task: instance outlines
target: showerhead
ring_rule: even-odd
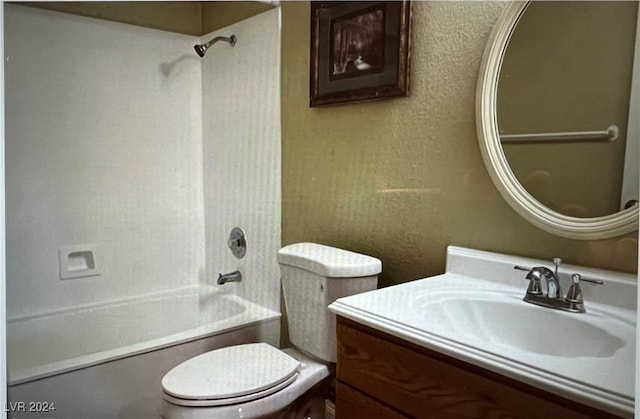
[[[207,47],[203,44],[196,44],[194,47],[195,52],[201,57],[204,57]]]
[[[221,37],[223,36],[216,37],[209,41],[203,44],[196,44],[194,47],[195,52],[201,57],[204,57],[205,53],[210,46],[219,41],[228,42],[232,47],[236,45],[237,39],[234,34],[229,37]]]

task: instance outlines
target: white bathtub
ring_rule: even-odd
[[[10,409],[9,418],[73,418],[156,417],[160,401],[160,380],[165,373],[179,363],[202,352],[234,344],[260,341],[278,345],[280,314],[213,288],[206,292],[195,287],[146,297],[9,320],[7,326],[7,357]],[[54,402],[56,410],[52,412],[29,412],[30,402],[34,407]],[[20,412],[21,406],[18,402],[25,402],[25,411]]]

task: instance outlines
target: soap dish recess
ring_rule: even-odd
[[[96,257],[96,246],[90,245],[75,245],[73,246],[67,246],[59,248],[59,257],[60,279],[68,279],[86,277],[96,276],[101,274],[98,268]]]

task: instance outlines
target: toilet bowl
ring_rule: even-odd
[[[300,243],[284,247],[278,252],[278,260],[280,264],[285,303],[288,315],[290,338],[295,347],[280,350],[266,343],[256,343],[231,346],[204,353],[188,360],[169,371],[162,379],[162,399],[161,416],[166,419],[257,418],[275,415],[285,409],[329,375],[328,364],[336,361],[335,318],[326,308],[334,299],[377,288],[377,276],[381,270],[381,262],[376,258],[313,243]]]

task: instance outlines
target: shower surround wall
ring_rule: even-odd
[[[245,228],[249,234],[249,251],[244,266],[245,284],[223,288],[273,309],[278,309],[278,295],[263,295],[277,289],[278,278],[275,256],[279,243],[279,96],[263,86],[279,83],[276,75],[270,83],[263,75],[249,76],[275,59],[278,63],[279,33],[250,52],[242,52],[243,46],[266,35],[246,24],[234,50],[226,44],[215,45],[203,60],[194,55],[193,45],[201,40],[194,37],[8,4],[5,8],[6,77],[7,315],[14,318],[201,285],[213,287],[218,272],[231,267],[218,262],[219,255],[205,254],[205,217],[209,234],[216,219],[225,220],[219,228],[227,233],[227,222]],[[100,276],[59,280],[58,248],[89,244],[95,249]],[[249,164],[252,175],[232,179],[222,167],[234,168]],[[221,244],[208,241],[207,251],[226,252],[226,237],[215,237]],[[251,127],[243,132],[233,131],[233,126],[215,123],[219,118],[235,118],[234,124]],[[219,183],[239,181],[244,194],[237,196],[235,190]],[[265,192],[251,181],[265,181],[274,187]],[[256,100],[257,92],[275,97]],[[238,57],[233,61],[226,58],[231,49]],[[265,113],[257,115],[258,106],[268,106]],[[203,165],[203,138],[208,147]],[[269,260],[254,267],[260,256]],[[207,188],[203,183],[203,173],[207,173]],[[228,220],[223,214],[237,215]],[[209,176],[223,176],[222,181]]]
[[[275,311],[279,311],[279,271],[275,256],[280,246],[280,180],[281,164],[280,131],[280,55],[279,10],[273,9],[202,37],[203,40],[235,34],[238,40],[234,48],[223,42],[213,45],[202,61],[203,111],[204,171],[207,271],[214,275],[240,270],[243,275],[243,282],[223,286],[241,296]],[[240,227],[246,232],[248,244],[246,256],[242,259],[236,259],[227,247],[227,239],[232,227]]]
[[[192,37],[6,4],[6,96],[7,309],[9,318],[193,285],[204,268],[202,183],[200,66],[197,58],[187,58],[193,43]],[[58,249],[65,246],[96,244],[96,260],[103,275],[62,281],[59,277]]]

